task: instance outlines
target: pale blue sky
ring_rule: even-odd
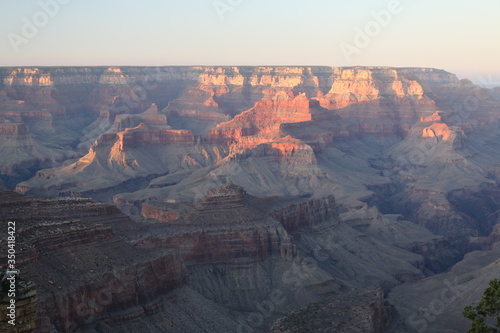
[[[308,0],[98,0],[0,0],[0,66],[88,65],[315,65],[338,66],[365,65],[408,66],[442,68],[458,74],[462,77],[480,75],[486,80],[500,83],[500,0]],[[381,26],[372,13],[387,9],[392,3],[395,9]],[[51,16],[43,4],[59,4]],[[368,40],[358,36],[357,28],[369,32]],[[30,30],[26,26],[34,23],[37,31]]]

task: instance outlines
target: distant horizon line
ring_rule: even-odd
[[[377,65],[353,65],[343,66],[321,65],[113,65],[105,64],[103,65],[0,65],[0,68],[8,68],[31,67],[93,67],[97,68],[102,67],[314,67],[337,68],[397,68],[420,69],[426,69],[439,70],[448,72],[453,73],[449,71],[441,68],[424,66],[399,66]]]
[[[117,65],[101,64],[99,65],[0,65],[0,69],[31,68],[114,68],[193,68],[197,67],[204,68],[259,68],[291,68],[295,67],[300,68],[337,68],[341,69],[358,68],[368,68],[381,69],[385,68],[390,69],[421,69],[445,72],[457,76],[458,79],[467,79],[478,85],[489,88],[500,86],[500,82],[493,80],[490,82],[485,82],[484,75],[497,76],[500,78],[500,73],[487,72],[483,71],[477,71],[473,72],[469,71],[453,71],[435,67],[415,66],[361,65],[340,66],[322,65]]]

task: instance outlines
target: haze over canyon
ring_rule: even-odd
[[[477,301],[490,280],[500,275],[500,88],[485,89],[442,69],[424,68],[356,67],[38,67],[0,68],[0,215],[2,222],[17,221],[17,265],[25,285],[19,303],[17,332],[340,332],[465,332],[469,322],[461,316],[463,307]],[[1,242],[0,259],[6,263],[7,243]],[[0,239],[7,239],[7,228],[0,229]]]

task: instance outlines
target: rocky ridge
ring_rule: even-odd
[[[362,265],[371,265],[372,279],[361,278],[354,283],[353,278],[340,276],[333,262],[365,260],[359,251],[385,252],[394,259],[404,256],[417,277],[419,256],[379,244],[369,250],[370,241],[357,245],[361,234],[352,232],[339,218],[334,197],[310,200],[285,198],[261,199],[250,196],[239,186],[229,185],[209,190],[205,198],[193,206],[179,209],[179,219],[161,223],[136,223],[112,206],[96,203],[89,199],[65,198],[44,199],[25,196],[7,191],[1,192],[1,211],[6,220],[15,219],[18,230],[18,264],[23,276],[35,283],[37,290],[37,332],[74,329],[119,330],[121,326],[139,332],[134,322],[140,320],[154,332],[162,332],[166,326],[177,332],[196,332],[217,329],[222,332],[252,327],[257,331],[266,331],[276,318],[333,294],[342,294],[344,288],[375,283],[387,286],[395,284],[384,282],[391,277],[372,269],[388,258],[365,261]],[[250,319],[256,304],[269,305],[269,295],[274,295],[272,310],[257,327]],[[188,329],[179,329],[190,312],[185,307],[193,301],[206,304],[207,308],[198,312],[198,323],[186,323]],[[339,238],[323,238],[332,227]],[[403,272],[393,271],[394,276],[404,281]],[[213,319],[207,318],[208,310],[216,314]],[[310,242],[311,237],[317,237],[317,242]],[[309,248],[313,243],[322,247]]]

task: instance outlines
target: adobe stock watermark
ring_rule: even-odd
[[[370,15],[373,19],[368,22],[362,27],[356,26],[354,29],[354,36],[351,43],[341,42],[339,46],[342,53],[348,62],[352,62],[352,57],[357,54],[360,54],[362,50],[366,48],[371,44],[372,40],[381,34],[383,30],[387,28],[392,23],[394,16],[402,13],[404,8],[401,0],[390,0],[387,4],[386,8],[378,11],[371,11]]]
[[[255,301],[256,310],[250,313],[246,316],[242,316],[236,320],[239,324],[235,333],[253,333],[258,332],[264,323],[265,319],[269,319],[272,315],[277,313],[277,309],[282,305],[290,301],[285,294],[288,292],[297,293],[316,273],[319,268],[313,260],[306,259],[301,262],[293,262],[290,268],[285,271],[282,276],[282,281],[286,289],[275,289],[271,291],[268,299],[261,302]]]
[[[485,76],[483,75],[478,78],[478,85],[482,87],[483,88],[489,89],[497,87],[500,87],[500,75],[496,75],[492,73],[489,74]]]
[[[244,171],[242,167],[239,162],[232,161],[208,173],[208,176],[204,183],[199,186],[194,188],[193,198],[193,202],[196,202],[204,198],[209,190],[214,188],[225,184],[236,183],[239,176]]]
[[[261,330],[258,329],[263,325],[265,320],[278,313],[278,308],[287,302],[292,301],[286,295],[292,293],[296,299],[301,297],[299,293],[313,277],[318,275],[319,267],[319,263],[330,259],[329,251],[334,251],[344,245],[341,241],[336,239],[334,231],[322,236],[317,240],[319,244],[313,249],[313,258],[306,258],[300,262],[293,262],[289,268],[282,274],[281,279],[284,289],[275,289],[270,292],[269,298],[261,302],[257,301],[254,302],[255,310],[246,316],[242,316],[236,320],[239,324],[236,333],[254,333]]]
[[[98,332],[109,332],[106,323],[98,321],[99,317],[104,315],[108,307],[114,302],[123,297],[123,293],[126,289],[128,285],[133,285],[135,280],[134,276],[126,274],[125,271],[114,271],[107,277],[105,285],[98,289],[92,290],[84,296],[74,293],[69,293],[67,298],[59,298],[57,305],[69,311],[73,311],[76,316],[72,318],[73,320],[62,323],[58,323],[63,327],[57,327],[47,315],[42,315],[37,319],[38,323],[38,332],[43,333],[58,333],[60,328],[65,332],[80,333],[85,332],[89,332],[93,326],[97,325],[99,328]],[[129,332],[128,327],[123,327],[120,332]]]
[[[235,9],[241,5],[244,1],[245,0],[215,0],[213,3],[214,8],[220,20],[224,21],[226,13],[234,11]]]
[[[19,53],[21,46],[29,43],[29,41],[36,37],[39,33],[50,21],[52,19],[58,15],[62,6],[71,2],[73,0],[39,0],[38,3],[40,9],[29,18],[25,16],[21,17],[22,25],[20,34],[12,31],[7,34],[7,37],[15,53]]]
[[[458,282],[458,278],[457,277],[453,283],[446,279],[443,282],[445,286],[441,291],[438,297],[430,301],[426,307],[421,307],[418,312],[416,310],[409,318],[409,323],[411,327],[421,333],[426,331],[429,324],[437,320],[439,316],[443,314],[448,306],[467,292],[467,288],[466,288]]]

